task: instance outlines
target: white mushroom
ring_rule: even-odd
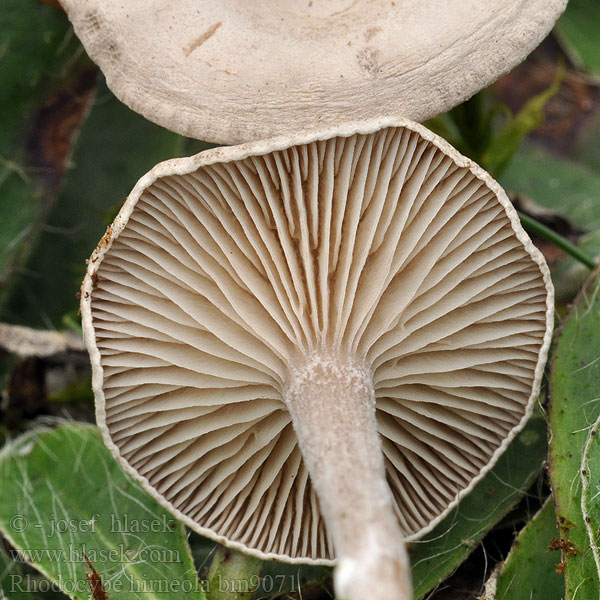
[[[260,557],[330,565],[337,556],[336,591],[341,600],[410,599],[410,572],[403,541],[418,537],[438,523],[487,471],[528,417],[537,394],[549,344],[553,307],[548,267],[523,230],[504,192],[485,172],[426,129],[405,119],[380,119],[309,134],[208,151],[194,157],[163,162],[141,179],[92,257],[82,291],[83,328],[92,360],[98,422],[110,450],[156,499],[197,532]]]
[[[462,102],[522,61],[545,38],[568,0],[306,0],[293,2],[278,0],[166,0],[150,4],[145,0],[61,0],[88,53],[104,72],[109,86],[124,103],[153,121],[179,133],[207,141],[237,143],[314,128],[334,126],[345,121],[399,114],[419,122],[445,111]]]

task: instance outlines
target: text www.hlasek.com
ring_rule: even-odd
[[[24,562],[37,564],[46,562],[57,563],[79,563],[86,564],[85,556],[92,563],[137,563],[141,562],[156,563],[181,563],[180,550],[149,546],[132,549],[121,544],[114,548],[103,548],[99,549],[89,548],[83,544],[77,546],[69,545],[64,548],[20,549],[16,558]]]

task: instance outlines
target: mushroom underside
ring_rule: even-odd
[[[334,514],[335,492],[377,527],[411,539],[432,528],[489,468],[528,415],[539,386],[551,317],[547,267],[522,230],[502,190],[483,172],[419,126],[405,122],[370,132],[329,136],[254,154],[246,147],[215,150],[163,166],[137,186],[92,261],[83,290],[84,326],[93,361],[99,423],[108,445],[132,474],[189,526],[210,537],[265,557],[329,564],[342,546],[352,555],[358,538],[347,535],[348,524]],[[366,464],[372,473],[371,485],[357,484]],[[351,469],[337,479],[332,474],[338,464]],[[368,513],[380,501],[382,518]]]

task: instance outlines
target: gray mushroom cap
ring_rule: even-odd
[[[340,558],[335,580],[340,599],[355,599],[367,588],[371,599],[410,598],[410,576],[402,539],[414,539],[435,526],[491,467],[529,415],[538,392],[551,334],[554,301],[548,267],[521,227],[507,196],[488,174],[423,127],[404,119],[377,119],[323,131],[204,152],[196,156],[163,162],[141,179],[91,258],[82,290],[83,327],[92,362],[98,424],[112,453],[153,495],[195,531],[265,558],[326,564]]]
[[[566,0],[342,0],[284,2],[277,0],[164,0],[150,4],[144,0],[61,0],[88,53],[105,73],[109,87],[126,104],[150,120],[184,135],[226,144],[250,141],[312,128],[332,127],[342,122],[397,114],[420,122],[452,108],[492,82],[524,59],[546,36],[565,7]]]

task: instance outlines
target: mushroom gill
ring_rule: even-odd
[[[337,557],[336,588],[340,598],[410,598],[410,577],[403,540],[416,538],[432,528],[489,469],[529,415],[539,388],[552,323],[552,293],[547,266],[519,225],[517,216],[501,188],[483,171],[424,128],[404,119],[358,123],[316,134],[219,149],[159,165],[137,184],[102,244],[92,257],[82,296],[84,329],[93,364],[98,423],[112,452],[147,489],[191,528],[216,540],[260,556],[295,562],[330,563]]]

